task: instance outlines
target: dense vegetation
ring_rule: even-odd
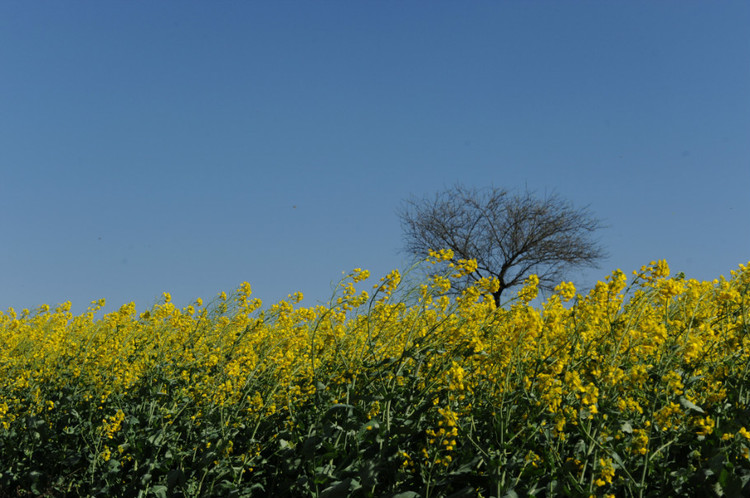
[[[483,279],[456,297],[446,296],[452,281],[473,270],[473,261],[464,261],[420,285],[405,285],[396,270],[372,286],[365,283],[369,272],[357,269],[344,279],[329,306],[304,307],[301,294],[264,309],[246,284],[204,306],[201,300],[179,310],[169,297],[142,314],[131,304],[97,318],[102,302],[94,303],[87,313],[74,317],[69,305],[0,313],[0,495],[5,496],[365,496],[639,496],[750,496],[750,267],[742,265],[727,278],[706,283],[670,275],[666,262],[654,262],[638,271],[628,286],[626,275],[618,270],[583,296],[570,283],[562,282],[542,304],[534,305],[538,281],[533,275],[513,299],[498,308],[491,296],[498,282]],[[432,253],[431,263],[447,261],[452,254]]]

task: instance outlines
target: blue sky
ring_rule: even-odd
[[[570,275],[584,287],[619,267],[628,273],[653,259],[666,258],[673,270],[697,279],[713,279],[750,260],[750,2],[533,1],[529,2],[371,2],[40,1],[0,2],[0,310],[71,301],[79,313],[94,299],[105,298],[111,311],[132,300],[142,311],[168,290],[180,307],[248,282],[267,305],[300,290],[310,305],[328,299],[332,282],[354,267],[369,268],[375,278],[408,265],[396,208],[409,195],[426,196],[455,183],[556,192],[580,207],[586,206],[609,226],[597,235],[611,256],[598,269]]]

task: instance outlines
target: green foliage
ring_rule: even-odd
[[[585,296],[576,296],[571,284],[563,284],[538,310],[529,304],[536,294],[534,279],[507,305],[496,309],[491,286],[470,288],[452,299],[442,295],[453,276],[439,277],[423,285],[401,290],[397,271],[379,282],[372,297],[353,288],[367,276],[360,269],[351,274],[327,307],[295,308],[299,296],[261,311],[244,284],[232,299],[222,296],[207,310],[175,309],[168,300],[140,316],[128,307],[99,319],[70,316],[66,309],[0,314],[0,496],[225,496],[408,497],[619,496],[747,496],[750,492],[750,273],[743,265],[730,281],[698,282],[670,277],[662,262],[643,269],[627,290],[623,273],[616,272]]]

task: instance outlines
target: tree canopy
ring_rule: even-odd
[[[398,213],[404,233],[406,251],[420,258],[426,258],[430,250],[452,249],[455,259],[476,259],[477,270],[466,277],[471,281],[490,276],[498,279],[499,288],[493,295],[498,306],[503,290],[519,285],[532,273],[538,276],[540,289],[550,289],[559,284],[566,270],[572,267],[594,266],[607,255],[593,237],[595,231],[602,227],[601,222],[592,215],[587,208],[577,208],[556,194],[538,196],[527,190],[515,193],[495,187],[480,189],[457,185],[438,193],[434,197],[414,198],[405,201]]]

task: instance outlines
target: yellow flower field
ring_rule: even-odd
[[[537,277],[530,277],[514,298],[497,309],[490,294],[498,283],[486,279],[456,295],[446,294],[461,276],[474,270],[473,261],[460,261],[423,283],[411,284],[396,270],[374,283],[366,270],[356,269],[343,280],[328,306],[305,307],[299,294],[264,309],[247,284],[206,304],[200,300],[180,310],[165,292],[163,302],[141,313],[128,303],[115,312],[98,317],[103,301],[95,302],[85,314],[73,316],[70,303],[0,313],[0,496],[388,496],[409,497],[464,496],[627,496],[750,495],[750,266],[741,265],[726,279],[702,282],[672,275],[665,261],[652,262],[630,277],[617,270],[583,296],[567,281],[537,307]],[[427,263],[449,262],[453,254],[440,250]]]

